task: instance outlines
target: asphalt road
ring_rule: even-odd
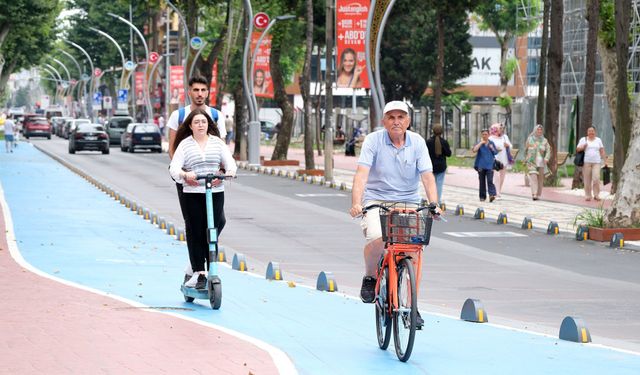
[[[629,251],[615,251],[603,246],[523,230],[511,225],[504,226],[463,217],[448,216],[448,222],[435,223],[430,246],[425,251],[420,298],[421,309],[457,316],[466,298],[481,299],[491,322],[556,335],[563,317],[569,315],[585,319],[595,343],[640,351],[640,325],[635,318],[640,308],[640,253]],[[319,271],[333,271],[340,290],[354,295],[358,293],[363,270],[361,249],[364,243],[358,223],[347,214],[350,200],[349,193],[276,177],[260,175],[240,169],[238,179],[228,184],[225,193],[227,225],[220,239],[230,260],[234,251],[246,254],[250,271],[263,275],[269,261],[279,261],[286,279],[314,286]],[[63,159],[180,226],[182,222],[173,181],[168,177],[168,155],[137,152],[133,154],[121,152],[118,147],[112,147],[110,155],[88,152],[68,154],[66,141],[55,137],[51,140],[32,140],[35,145]]]

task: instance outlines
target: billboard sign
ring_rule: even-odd
[[[366,52],[365,54],[367,20],[370,3],[368,0],[336,0],[336,41],[337,53],[336,76],[336,86],[339,88],[370,88],[366,68]]]

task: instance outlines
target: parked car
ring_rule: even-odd
[[[111,144],[120,144],[121,137],[128,125],[134,121],[132,117],[128,116],[114,116],[109,119],[106,124],[106,130],[110,138]]]
[[[273,138],[278,129],[276,129],[276,125],[272,122],[264,120],[260,120],[260,124],[261,132],[264,133],[266,138],[268,139]]]
[[[121,151],[126,151],[133,152],[137,149],[146,149],[160,153],[162,152],[161,141],[161,136],[159,128],[155,124],[141,123],[131,123],[126,128],[124,132],[121,136]]]
[[[75,126],[74,130],[70,133],[68,147],[68,153],[73,154],[77,151],[89,150],[100,151],[104,154],[109,154],[110,151],[109,146],[109,137],[105,130],[103,125],[92,123],[86,123],[82,122]]]
[[[47,139],[51,139],[51,127],[48,121],[45,117],[37,115],[31,115],[25,115],[23,120],[23,124],[22,131],[25,138],[36,137],[46,137]]]
[[[65,123],[62,135],[64,139],[69,139],[70,135],[75,129],[79,124],[89,124],[92,122],[88,119],[71,119],[66,122]]]
[[[67,119],[72,119],[68,117],[56,116],[54,116],[50,118],[49,122],[52,128],[52,134],[58,135],[59,129],[60,127],[64,126],[65,123]]]

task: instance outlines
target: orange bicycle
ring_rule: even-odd
[[[435,205],[424,206],[408,203],[384,203],[367,206],[362,212],[376,208],[380,208],[380,215],[382,234],[382,238],[385,243],[385,252],[381,258],[377,273],[375,308],[378,345],[382,350],[386,350],[389,344],[392,326],[396,354],[399,360],[405,362],[409,359],[412,351],[417,328],[418,312],[417,302],[418,286],[420,281],[423,246],[428,245],[435,211]]]

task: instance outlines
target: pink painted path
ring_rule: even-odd
[[[0,271],[0,295],[2,299],[0,306],[0,373],[7,374],[258,374],[278,374],[277,369],[268,353],[252,344],[223,332],[164,314],[147,311],[130,306],[120,301],[62,284],[35,274],[19,266],[11,256],[7,242],[5,222],[0,207]]]

